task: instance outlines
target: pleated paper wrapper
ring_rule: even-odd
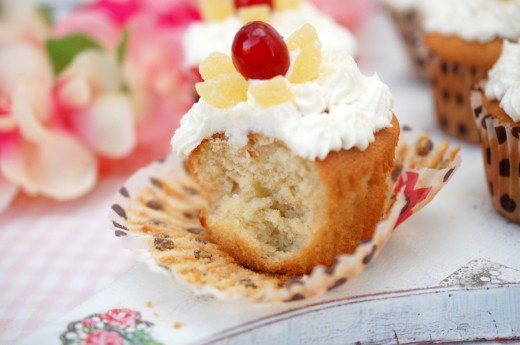
[[[449,180],[460,163],[458,148],[451,148],[447,142],[434,143],[427,134],[413,131],[403,126],[400,142],[396,152],[396,167],[391,176],[391,188],[388,196],[390,205],[385,219],[379,222],[371,240],[361,243],[354,253],[338,255],[332,267],[316,266],[309,275],[291,276],[270,274],[253,271],[243,267],[214,243],[199,221],[199,210],[207,206],[205,201],[200,195],[198,185],[189,175],[182,161],[172,155],[163,161],[152,164],[136,172],[120,189],[116,195],[110,213],[110,225],[116,236],[120,237],[125,247],[133,251],[138,261],[145,262],[152,271],[170,273],[175,281],[184,283],[200,294],[209,294],[221,299],[255,302],[289,302],[321,295],[346,283],[364,270],[366,266],[376,258],[390,238],[396,227],[431,201]],[[172,280],[172,293],[175,288]]]
[[[485,88],[485,82],[480,82],[471,93],[471,102],[474,115],[474,120],[477,128],[480,133],[480,141],[483,158],[483,164],[486,177],[489,195],[495,208],[501,215],[510,220],[520,224],[520,172],[518,167],[520,167],[520,124],[516,123],[515,124],[503,123],[498,120],[483,103],[484,92]]]

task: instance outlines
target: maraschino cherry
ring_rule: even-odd
[[[273,27],[266,23],[259,21],[255,21],[247,24],[240,29],[235,36],[232,46],[232,60],[235,67],[245,78],[252,79],[270,79],[278,75],[285,75],[289,67],[290,62],[288,49],[283,38]]]
[[[272,1],[273,0],[234,0],[235,8],[238,9],[242,7],[252,6],[257,5],[267,5],[271,8],[273,8]]]

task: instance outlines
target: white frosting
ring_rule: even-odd
[[[500,105],[504,110],[515,122],[520,120],[520,42],[514,43],[505,40],[500,58],[489,72],[485,91],[487,99],[496,99],[500,101]]]
[[[424,24],[426,31],[437,32],[446,35],[455,35],[469,41],[488,42],[496,38],[502,38],[515,39],[520,37],[520,0],[434,0],[425,2],[424,7],[425,22]]]
[[[287,37],[306,23],[311,23],[316,29],[324,48],[330,51],[339,51],[343,50],[352,55],[357,54],[357,41],[349,31],[335,22],[330,18],[318,11],[314,6],[309,3],[303,1],[297,9],[280,12],[273,12],[269,22],[283,37]],[[212,52],[220,52],[230,54],[232,42],[236,33],[243,25],[238,17],[234,15],[225,20],[219,21],[195,22],[187,30],[183,38],[183,46],[185,57],[185,65],[188,67],[197,66]]]
[[[393,100],[388,88],[377,76],[367,77],[361,74],[353,58],[345,53],[324,53],[320,76],[314,81],[301,84],[288,84],[295,97],[292,101],[266,108],[260,107],[248,92],[248,100],[226,109],[219,109],[200,99],[181,120],[181,125],[172,139],[173,150],[181,157],[189,155],[202,141],[217,133],[225,133],[230,144],[241,146],[247,144],[247,135],[252,132],[260,133],[271,138],[283,141],[295,154],[307,159],[324,159],[329,152],[356,147],[363,151],[375,140],[374,133],[383,128],[391,126]],[[254,79],[250,84],[260,82]]]

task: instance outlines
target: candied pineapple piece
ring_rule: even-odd
[[[224,74],[237,73],[237,71],[232,62],[231,58],[227,54],[216,52],[212,52],[199,66],[199,71],[203,80],[209,80],[217,77]]]
[[[282,76],[276,76],[276,77],[252,86],[249,90],[256,101],[261,107],[265,108],[276,105],[291,101],[294,97],[287,83],[285,78]]]
[[[292,51],[299,49],[300,51],[293,64],[289,77],[290,82],[295,83],[304,83],[316,79],[319,75],[322,60],[321,49],[321,43],[318,38],[316,31],[313,26],[309,24],[305,24],[288,38],[286,42],[289,50]]]
[[[245,24],[254,21],[259,21],[268,22],[269,20],[270,7],[267,5],[255,5],[243,7],[239,9],[239,16],[243,24]]]
[[[317,44],[308,46],[301,50],[301,51],[295,60],[290,74],[289,79],[291,83],[302,83],[314,80],[319,76],[320,69],[322,60],[321,51],[321,43],[317,40],[316,43]]]
[[[291,9],[295,9],[299,7],[300,3],[300,0],[273,0],[273,6],[274,10],[279,12]]]
[[[221,20],[225,19],[229,17],[233,14],[234,10],[234,0],[200,0],[200,8],[201,14],[203,19],[208,21],[217,20]]]
[[[304,24],[302,27],[290,35],[286,42],[287,46],[290,51],[297,49],[302,49],[309,45],[314,44],[314,42],[319,40],[317,33],[315,29],[312,25],[308,24]]]
[[[212,79],[198,83],[195,86],[198,93],[204,101],[216,107],[224,109],[245,101],[247,100],[247,94],[248,84],[245,78],[240,73],[229,73],[220,75]]]

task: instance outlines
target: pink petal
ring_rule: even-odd
[[[97,10],[103,12],[111,18],[113,22],[120,26],[123,26],[129,18],[130,18],[137,12],[141,9],[141,5],[138,0],[115,1],[113,0],[98,0],[97,2],[89,6],[89,8]]]
[[[86,110],[80,113],[74,114],[71,118],[73,122],[73,127],[85,142],[100,155],[110,158],[122,158],[131,153],[136,144],[136,136],[133,110],[128,98],[121,94],[112,94],[100,97]]]
[[[13,93],[12,102],[12,116],[16,121],[23,137],[27,140],[34,143],[41,142],[47,140],[49,136],[49,133],[47,129],[43,124],[41,119],[46,117],[48,112],[47,105],[43,99],[42,90],[37,87],[37,85],[31,85],[29,81],[22,78],[17,84]]]
[[[39,83],[46,88],[50,88],[53,78],[51,67],[43,52],[26,43],[18,42],[13,43],[5,43],[0,46],[0,93],[7,97],[10,96],[20,78],[25,78],[29,79],[35,83]]]
[[[52,35],[55,37],[62,37],[71,34],[83,34],[92,38],[105,47],[112,49],[116,47],[120,39],[120,30],[116,24],[102,11],[94,9],[85,8],[76,11],[67,16],[54,27]]]
[[[0,169],[3,174],[11,183],[19,186],[27,193],[33,195],[41,194],[48,197],[59,200],[67,200],[76,198],[86,193],[92,189],[97,179],[97,163],[94,155],[85,147],[73,137],[65,133],[55,132],[38,145],[27,142],[22,142],[17,146],[12,146],[7,149],[4,145],[0,159]]]
[[[14,184],[5,179],[0,173],[0,213],[7,209],[10,204],[16,195],[18,191],[18,187]]]
[[[93,93],[101,93],[117,91],[121,85],[121,78],[116,61],[107,54],[94,50],[86,50],[75,57],[68,68],[64,71],[60,77],[60,81],[70,81],[74,79],[81,79],[91,87]]]

